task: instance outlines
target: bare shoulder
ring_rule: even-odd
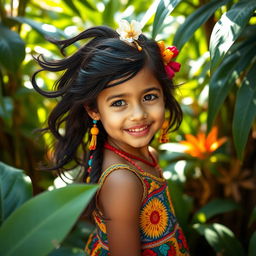
[[[117,191],[124,190],[135,190],[133,189],[139,190],[143,187],[142,186],[141,182],[137,176],[137,175],[130,171],[121,167],[120,168],[113,171],[109,174],[104,183],[102,187],[102,190],[119,190]]]
[[[139,190],[142,186],[141,181],[135,173],[131,170],[124,168],[120,166],[107,175],[107,177],[104,182],[102,186],[102,191],[103,189],[112,188],[116,188],[120,187],[124,189],[133,189],[138,188]],[[107,170],[110,166],[125,165],[127,165],[127,161],[126,161],[110,151],[105,151],[104,154],[104,158],[102,166],[103,170]]]
[[[139,214],[141,203],[143,196],[143,186],[141,182],[137,176],[132,172],[128,170],[120,168],[112,172],[108,175],[101,188],[98,199],[99,199],[99,205],[105,217],[112,219],[127,219],[134,218],[134,216]]]

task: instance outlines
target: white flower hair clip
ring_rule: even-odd
[[[116,32],[120,35],[119,39],[130,43],[134,43],[139,51],[143,50],[142,49],[142,48],[138,43],[136,40],[138,40],[139,37],[142,32],[142,25],[138,22],[134,20],[130,21],[132,22],[130,23],[126,20],[122,19],[124,20],[120,20],[119,25],[119,26],[116,30]]]

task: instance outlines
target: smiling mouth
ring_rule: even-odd
[[[125,129],[125,131],[132,135],[138,136],[142,136],[146,135],[149,131],[149,129],[151,125],[143,125],[145,126],[140,126],[127,129]]]

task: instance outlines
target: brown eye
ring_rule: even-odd
[[[114,102],[110,105],[112,106],[115,107],[119,107],[127,105],[126,104],[124,100],[118,100]]]
[[[154,100],[158,98],[158,96],[154,94],[148,94],[144,96],[143,101],[150,101]]]

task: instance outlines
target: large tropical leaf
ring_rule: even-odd
[[[218,112],[231,89],[234,84],[236,79],[238,78],[240,74],[250,63],[253,55],[254,57],[256,53],[256,49],[255,36],[254,38],[244,43],[236,50],[226,57],[220,65],[218,69],[213,74],[210,81],[209,86],[209,96],[208,111],[207,126],[209,131],[212,126],[214,120]]]
[[[45,192],[33,198],[25,203],[12,214],[4,223],[0,229],[0,255],[10,256],[13,255],[25,256],[29,255],[44,256],[46,255],[56,247],[58,247],[61,242],[92,197],[97,189],[97,185],[80,185],[70,185],[56,190]]]
[[[7,27],[0,23],[0,64],[4,66],[8,71],[13,72],[17,71],[21,63],[25,57],[25,44],[24,42],[17,33],[11,30]]]
[[[73,247],[63,247],[59,248],[51,252],[48,256],[86,256],[85,252],[82,249]]]
[[[204,236],[207,241],[217,253],[221,253],[222,255],[229,256],[244,256],[244,252],[241,243],[235,238],[234,234],[231,230],[226,227],[222,225],[217,223],[212,223],[214,224],[196,224],[192,226],[197,230],[200,234]]]
[[[241,160],[246,143],[248,139],[248,135],[251,128],[252,124],[255,119],[256,115],[256,81],[255,77],[256,71],[256,62],[254,64],[244,79],[242,84],[238,92],[235,106],[234,117],[232,127],[235,147],[238,155]]]
[[[224,13],[220,19],[215,25],[212,32],[210,40],[211,69],[212,73],[216,68],[222,60],[229,49],[235,41],[239,36],[247,24],[253,12],[256,8],[256,0],[241,0],[231,8],[228,12]]]
[[[30,178],[24,174],[22,170],[15,168],[0,162],[0,226],[6,218],[16,209],[26,201],[32,196],[32,187]]]
[[[204,206],[198,211],[196,213],[194,217],[195,220],[197,220],[201,222],[205,222],[212,217],[218,214],[220,214],[234,210],[239,209],[240,205],[235,202],[230,200],[220,199],[214,199]]]
[[[189,41],[189,40],[197,29],[208,20],[213,13],[219,8],[227,2],[230,0],[214,0],[202,6],[193,12],[190,16],[186,18],[185,22],[181,25],[175,34],[173,44],[179,48],[181,50],[185,43]]]
[[[22,17],[13,17],[9,19],[16,21],[21,24],[26,24],[30,26],[36,31],[43,36],[47,38],[54,38],[58,39],[67,38],[69,37],[61,30],[57,28],[52,25],[44,23],[41,23],[28,18]],[[52,28],[50,29],[49,30],[49,25]]]
[[[168,16],[181,1],[182,0],[161,0],[157,8],[153,24],[152,31],[152,38],[155,39],[156,37],[160,32],[163,27],[165,18]]]

